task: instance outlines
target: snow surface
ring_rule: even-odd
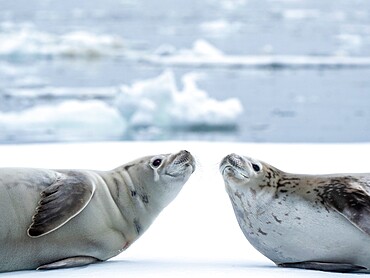
[[[343,172],[369,172],[370,143],[364,144],[262,144],[177,141],[179,142],[123,142],[67,144],[0,145],[0,166],[56,168],[80,168],[108,170],[138,157],[151,154],[175,152],[181,149],[188,149],[198,160],[198,168],[175,200],[164,210],[145,234],[125,252],[106,262],[79,268],[44,272],[36,271],[25,271],[0,274],[0,277],[163,277],[321,277],[349,277],[355,274],[339,274],[293,269],[276,268],[273,263],[256,251],[244,237],[237,223],[225,190],[222,178],[218,171],[218,165],[223,156],[234,152],[254,157],[267,162],[285,171],[291,172],[313,174]]]

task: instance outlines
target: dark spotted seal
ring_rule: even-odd
[[[268,164],[255,159],[235,154],[230,154],[223,159],[220,165],[220,169],[238,222],[245,236],[256,249],[279,266],[339,272],[370,272],[370,174],[301,175],[286,173]]]
[[[0,271],[8,271],[28,269],[49,269],[78,266],[106,260],[118,254],[127,248],[144,233],[156,217],[176,196],[195,169],[195,163],[191,154],[185,150],[175,154],[160,155],[141,158],[110,171],[26,169],[22,168],[0,168]]]

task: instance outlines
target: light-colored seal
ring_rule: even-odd
[[[235,154],[230,154],[223,159],[220,165],[220,170],[238,222],[245,236],[256,249],[279,266],[339,272],[370,272],[370,174],[297,175],[284,172],[268,164],[255,159]]]
[[[141,158],[110,171],[74,170],[57,170],[18,168],[0,168],[0,271],[8,271],[30,269],[49,269],[79,266],[106,260],[118,254],[127,248],[144,233],[156,217],[176,196],[195,169],[194,157],[186,150],[175,154],[159,155]]]

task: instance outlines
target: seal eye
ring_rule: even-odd
[[[252,164],[252,166],[255,172],[256,170],[256,172],[260,171],[260,167],[256,164]]]
[[[152,162],[152,166],[155,167],[159,167],[161,164],[162,163],[162,159],[156,159]]]

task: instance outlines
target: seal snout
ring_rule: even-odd
[[[245,164],[245,159],[241,156],[234,153],[232,153],[223,158],[220,165],[220,169],[224,168],[227,166],[232,166],[239,169],[242,168]]]
[[[244,158],[234,153],[227,156],[227,158],[229,163],[233,166],[237,168],[242,168],[245,163],[245,162]]]
[[[245,178],[249,179],[249,174],[246,170],[246,162],[245,158],[237,154],[233,153],[232,153],[223,158],[220,164],[220,172],[224,175],[230,176],[231,175],[237,177]]]
[[[186,150],[181,150],[180,152],[176,154],[174,159],[173,162],[174,165],[185,166],[187,167],[190,166],[192,167],[192,172],[196,171],[195,170],[196,163],[194,158],[190,152]]]

